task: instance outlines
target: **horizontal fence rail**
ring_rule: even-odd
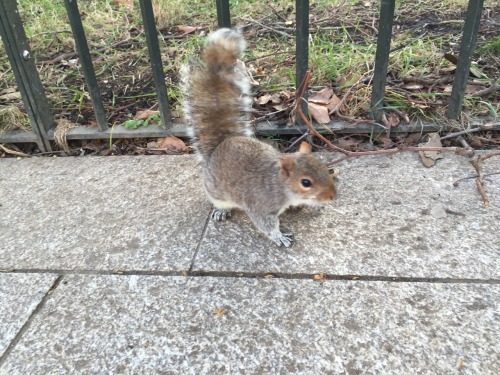
[[[169,135],[186,135],[186,128],[173,123],[169,106],[165,78],[151,0],[139,0],[153,78],[155,86],[162,126],[150,126],[139,130],[130,130],[119,126],[109,129],[96,75],[94,69],[76,0],[64,0],[87,88],[90,95],[98,129],[90,127],[80,127],[70,130],[66,139],[88,139],[158,137]],[[49,151],[51,147],[50,141],[54,139],[54,121],[38,74],[33,59],[17,8],[16,0],[1,0],[0,5],[0,31],[33,131],[32,133],[16,131],[8,133],[0,137],[0,142],[36,142],[42,151]],[[455,73],[448,111],[448,118],[455,119],[460,115],[472,57],[477,37],[484,0],[469,0],[457,68]],[[381,0],[371,102],[371,114],[374,121],[380,121],[384,108],[384,99],[395,5],[395,0]],[[307,99],[306,75],[308,70],[309,48],[309,0],[296,0],[296,91],[303,99]],[[299,134],[307,129],[299,119],[295,128],[279,126],[270,122],[263,124],[257,124],[257,134]],[[215,0],[219,27],[231,27],[230,0]],[[423,131],[435,131],[440,129],[438,125],[420,123],[407,125],[401,124],[391,130],[394,132]],[[346,131],[346,125],[332,120],[325,128],[339,132]],[[383,132],[382,128],[368,125],[357,127],[356,131],[364,132],[368,131]],[[302,103],[302,112],[307,113],[307,102],[298,98]]]

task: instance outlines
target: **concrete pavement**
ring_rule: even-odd
[[[454,188],[453,181],[475,174],[465,157],[448,154],[431,169],[422,166],[416,153],[374,156],[351,159],[339,165],[338,199],[318,212],[296,209],[282,215],[282,226],[295,234],[296,243],[291,249],[279,248],[257,232],[243,213],[237,213],[226,223],[209,222],[210,207],[200,187],[200,168],[194,156],[169,156],[0,159],[0,270],[0,374],[154,374],[289,374],[423,374],[495,374],[500,373],[500,174],[486,177],[485,187],[492,205],[484,208],[473,179],[462,181]],[[484,172],[500,170],[500,157],[494,157],[484,162]],[[325,161],[335,158],[333,154],[323,154]]]

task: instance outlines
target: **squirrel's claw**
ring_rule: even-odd
[[[215,221],[224,221],[229,218],[231,217],[231,211],[222,209],[218,209],[216,208],[212,211],[211,215],[211,219]]]
[[[293,235],[290,233],[282,233],[275,239],[272,240],[279,246],[281,246],[283,245],[288,248],[288,247],[292,246],[294,242]]]

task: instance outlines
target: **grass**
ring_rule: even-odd
[[[454,66],[442,56],[447,52],[457,54],[461,24],[439,25],[441,20],[462,19],[467,5],[467,0],[443,0],[439,2],[424,0],[417,3],[397,2],[394,32],[388,72],[388,87],[385,106],[387,110],[402,111],[414,119],[444,120],[444,107],[448,96],[443,85],[428,92],[429,86],[413,92],[404,88],[405,80],[429,77],[437,78],[450,73]],[[310,0],[310,66],[313,76],[310,84],[315,90],[330,85],[339,97],[343,97],[355,83],[341,110],[343,115],[352,118],[367,118],[371,91],[370,78],[373,72],[377,24],[372,22],[378,15],[379,1],[337,0]],[[113,0],[78,2],[90,49],[98,50],[118,42],[124,42],[115,48],[108,48],[93,55],[93,61],[108,115],[121,107],[135,104],[115,116],[111,125],[124,122],[137,111],[157,106],[138,2],[132,8],[117,6]],[[93,125],[93,113],[83,76],[74,56],[53,64],[42,63],[74,50],[74,43],[62,1],[42,0],[18,0],[19,8],[32,49],[36,57],[41,78],[44,83],[53,114],[77,124]],[[278,92],[291,93],[295,84],[294,1],[231,0],[232,21],[235,25],[243,28],[249,47],[244,59],[258,85],[255,89],[257,95]],[[211,0],[152,0],[160,36],[159,40],[173,115],[181,113],[180,103],[182,96],[179,86],[179,68],[201,50],[206,34],[217,27],[215,3]],[[479,46],[475,60],[485,59],[486,63],[480,69],[491,66],[486,72],[485,84],[499,75],[500,32],[485,29],[479,39]],[[468,98],[464,102],[466,115],[497,115],[500,111],[498,93],[486,98]],[[0,92],[17,87],[3,46],[0,45]],[[183,36],[177,26],[195,26],[199,28],[196,32]],[[499,14],[500,6],[487,0],[485,7]],[[0,108],[20,107],[18,103],[0,103]],[[262,27],[258,24],[270,25],[281,33]],[[423,26],[430,23],[438,24],[435,29]],[[366,82],[358,82],[361,77],[368,77]]]

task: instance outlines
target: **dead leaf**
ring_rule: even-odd
[[[487,78],[487,75],[482,72],[477,66],[473,65],[471,65],[470,68],[470,73],[477,78]]]
[[[315,120],[319,123],[324,124],[328,123],[330,120],[328,109],[326,105],[317,104],[309,102],[308,104],[308,108],[310,112],[313,119]]]
[[[437,160],[443,158],[442,152],[438,151],[419,151],[421,158],[423,164],[428,168],[434,166]],[[429,139],[426,143],[420,143],[418,147],[443,147],[440,139],[440,135],[437,133],[431,133],[428,135]]]
[[[424,88],[422,84],[414,83],[410,83],[403,86],[403,88],[410,90],[416,90]]]
[[[134,0],[114,0],[115,5],[119,7],[129,7],[133,8],[134,6]]]
[[[271,96],[270,94],[266,94],[254,99],[255,103],[262,106],[270,102],[271,100]]]
[[[181,32],[185,34],[189,34],[194,32],[200,29],[201,29],[201,27],[187,26],[177,26],[176,29]]]
[[[272,106],[273,109],[277,111],[281,111],[285,109],[287,107],[282,104],[276,104]]]
[[[159,111],[149,110],[145,110],[143,111],[138,111],[134,117],[135,120],[145,120],[149,118],[151,116],[157,114],[159,114]]]
[[[447,93],[451,93],[452,91],[452,85],[448,85],[444,87],[443,92]]]
[[[386,116],[387,124],[385,125],[389,126],[394,127],[398,125],[400,121],[398,116],[393,112],[388,112]]]
[[[429,106],[425,104],[421,103],[414,102],[410,100],[410,105],[413,107],[417,107],[422,109],[426,109],[430,107]]]
[[[321,104],[328,104],[333,94],[333,89],[329,87],[327,87],[313,95],[307,99],[311,102]]]
[[[7,93],[3,95],[0,96],[0,100],[5,101],[10,101],[17,100],[21,99],[21,94],[18,90],[17,92]]]
[[[458,362],[457,363],[457,368],[461,369],[462,368],[465,366],[465,362],[461,359],[459,358]]]
[[[359,145],[360,141],[350,136],[346,136],[341,138],[337,139],[337,144],[342,148],[346,150],[352,151],[353,150],[359,149]]]
[[[223,316],[228,314],[228,310],[224,308],[214,308],[216,309],[212,310],[212,314],[216,315],[217,316]]]
[[[381,136],[377,138],[376,139],[376,143],[383,148],[387,148],[393,145],[393,141],[389,138],[385,136]]]
[[[469,71],[469,73],[477,78],[485,78],[487,77],[477,66],[473,65],[471,65]],[[458,64],[458,58],[452,54],[448,53],[444,54],[444,58],[453,64],[456,65]]]
[[[338,106],[341,102],[341,100],[337,95],[333,94],[333,95],[330,99],[330,101],[327,106],[327,107],[329,111],[330,112],[334,110],[338,110],[341,108],[337,108]]]
[[[0,91],[0,95],[11,93],[13,93],[17,91],[14,87],[10,87]]]
[[[189,147],[180,139],[174,136],[168,136],[170,137],[166,137],[158,142],[157,147],[157,148],[162,149],[167,149],[167,151],[185,152],[189,150]]]
[[[264,277],[264,278],[269,279],[275,277],[271,274],[266,274]]]
[[[326,274],[322,273],[317,274],[313,275],[313,279],[314,281],[318,281],[325,280],[326,278]]]
[[[444,58],[450,62],[455,65],[457,65],[458,61],[458,58],[454,55],[450,53],[445,53]]]
[[[480,86],[467,84],[465,89],[465,93],[468,94],[473,94],[478,91],[485,88]]]

